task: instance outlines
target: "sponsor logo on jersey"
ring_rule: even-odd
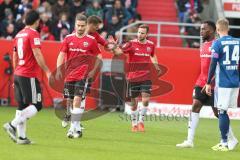
[[[72,41],[69,45],[74,45]]]
[[[201,54],[200,57],[203,58],[211,58],[213,56],[210,54]]]
[[[147,53],[135,53],[134,55],[140,56],[144,56],[148,57],[151,56]]]
[[[80,48],[70,48],[69,51],[74,52],[85,52],[87,51]]]

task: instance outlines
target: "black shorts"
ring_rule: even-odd
[[[151,94],[152,83],[151,80],[145,80],[147,81],[135,82],[128,82],[128,91],[127,96],[130,98],[135,98],[139,96],[142,92],[146,93]]]
[[[34,104],[37,106],[42,106],[42,96],[40,84],[37,78],[32,78],[20,76],[14,75],[14,90],[15,98],[18,103],[29,105],[30,104]]]
[[[202,88],[203,87],[197,86],[195,86],[193,92],[193,99],[195,99],[199,100],[202,104],[203,105],[207,105],[214,106],[214,90],[212,90],[212,96],[207,95],[204,91],[204,93],[201,92]]]
[[[76,96],[82,96],[84,92],[84,94],[85,94],[90,92],[91,82],[88,82],[87,88],[85,90],[85,87],[86,79],[78,81],[65,82],[64,84],[64,88],[63,95],[64,93],[64,98],[68,98],[73,99],[75,95]]]

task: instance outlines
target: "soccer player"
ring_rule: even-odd
[[[153,63],[155,67],[158,72],[158,75],[160,75],[161,71],[159,67],[156,55],[154,54],[155,46],[153,42],[147,39],[149,29],[148,25],[144,24],[138,27],[137,39],[133,39],[122,47],[121,52],[117,47],[113,54],[119,55],[123,53],[129,54],[129,70],[127,75],[128,85],[128,97],[132,98],[130,104],[131,108],[132,132],[145,132],[144,123],[144,117],[146,113],[150,98],[151,93],[151,89],[152,83],[150,77],[150,64]],[[138,96],[141,95],[143,106],[140,111],[138,108]]]
[[[220,38],[213,43],[212,48],[212,56],[211,63],[208,76],[206,88],[206,92],[210,97],[212,94],[211,89],[212,89],[210,84],[212,79],[214,75],[216,76],[215,81],[217,88],[215,92],[217,100],[217,106],[219,113],[219,127],[221,134],[221,142],[218,144],[212,147],[213,150],[218,151],[228,151],[229,149],[228,138],[230,121],[227,112],[228,108],[233,108],[237,107],[237,102],[239,90],[239,54],[240,40],[228,35],[229,27],[229,23],[227,19],[219,19],[216,24],[217,30],[218,35],[219,34]]]
[[[82,132],[80,124],[80,120],[85,107],[81,105],[82,97],[84,93],[86,81],[93,78],[101,62],[101,56],[96,39],[93,36],[86,34],[87,20],[86,16],[81,14],[77,14],[75,21],[75,28],[76,32],[67,36],[62,43],[62,47],[57,60],[57,69],[56,78],[59,79],[62,75],[60,67],[64,62],[64,58],[66,65],[66,70],[69,74],[65,76],[64,93],[64,98],[66,98],[70,101],[72,101],[73,108],[71,111],[71,124],[67,134],[67,138],[78,138],[82,136]],[[90,72],[85,66],[84,66],[77,62],[77,65],[75,60],[79,59],[79,56],[84,56],[82,55],[88,56],[93,59],[95,56],[96,60],[94,63],[94,66]]]
[[[99,27],[102,23],[102,21],[100,17],[93,15],[94,16],[89,16],[87,19],[87,24],[86,33],[92,36],[96,39],[97,43],[103,46],[105,46],[108,42],[108,41],[101,37],[101,35],[97,32],[99,29]],[[72,105],[72,101],[73,100],[69,99],[67,101],[67,113],[64,115],[66,115],[62,122],[62,127],[66,128],[68,124],[68,120],[69,122],[71,116],[70,112],[70,108],[73,108],[71,107]],[[85,100],[83,100],[81,105],[84,106],[85,106]],[[75,32],[76,31],[72,32],[75,33]]]
[[[101,18],[97,16],[93,15],[94,16],[89,16],[87,19],[87,27],[86,32],[90,35],[94,37],[96,39],[97,43],[103,46],[105,46],[107,43],[107,41],[102,37],[101,36],[97,31],[99,30],[99,26],[103,23]]]
[[[176,145],[177,147],[184,148],[190,148],[194,147],[194,139],[195,131],[198,125],[199,119],[199,114],[201,109],[203,105],[209,105],[211,106],[215,116],[218,117],[218,113],[217,109],[214,104],[214,96],[210,96],[206,94],[205,90],[205,86],[207,81],[208,73],[211,60],[211,46],[215,39],[215,35],[216,27],[214,22],[208,21],[206,21],[201,24],[200,32],[201,38],[202,36],[203,43],[200,48],[201,69],[200,74],[196,82],[193,92],[193,100],[192,109],[189,120],[188,125],[188,133],[187,140],[186,140],[182,143]],[[236,140],[232,132],[231,133],[232,140]],[[232,141],[229,142],[233,145]],[[210,84],[213,86],[214,84],[215,83]],[[235,146],[236,145],[231,146],[234,148]],[[214,92],[213,89],[212,92]]]
[[[41,110],[42,106],[42,95],[39,82],[37,76],[39,73],[39,65],[44,72],[45,72],[47,77],[50,77],[51,73],[46,65],[43,57],[41,51],[41,45],[39,33],[36,30],[39,24],[39,14],[35,11],[31,10],[26,16],[25,21],[26,27],[17,34],[14,40],[13,62],[14,72],[14,91],[16,100],[18,104],[18,108],[16,111],[16,115],[14,119],[10,122],[4,124],[4,128],[14,142],[18,144],[31,144],[31,141],[27,138],[26,133],[26,124],[27,120],[31,118],[37,114]]]

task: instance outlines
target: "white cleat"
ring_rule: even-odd
[[[21,137],[17,139],[17,144],[23,145],[27,144],[25,145],[30,144],[34,144],[34,142],[33,142],[27,138],[21,138]]]
[[[73,134],[73,138],[81,138],[82,136],[82,131],[77,131]]]
[[[16,129],[9,124],[11,123],[5,123],[3,126],[4,129],[12,140],[14,142],[18,141],[17,140],[16,133]]]
[[[70,138],[74,138],[74,132],[71,130],[69,130],[67,134],[67,137]]]
[[[63,120],[62,123],[62,127],[65,128],[68,126],[68,122]]]
[[[182,148],[193,148],[194,146],[193,142],[191,142],[187,140],[186,139],[183,143],[175,145],[177,146],[175,147]]]
[[[233,138],[229,138],[228,141],[228,149],[230,150],[234,150],[234,148],[238,145],[238,141],[235,137]]]

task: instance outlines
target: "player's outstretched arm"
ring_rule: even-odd
[[[123,53],[122,49],[118,46],[116,48],[111,51],[115,54],[113,55],[118,55],[118,56],[123,54]]]
[[[34,48],[33,51],[34,56],[38,64],[41,68],[46,74],[46,75],[48,78],[49,79],[51,75],[51,73],[49,69],[46,64],[40,49],[38,48]]]

